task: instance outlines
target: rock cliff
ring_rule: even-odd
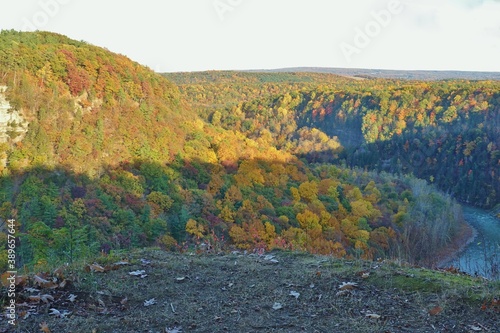
[[[7,100],[5,94],[8,86],[0,86],[0,142],[7,142],[10,138],[14,142],[21,141],[27,131],[28,125],[27,121],[24,120],[19,111],[12,109],[10,104]]]

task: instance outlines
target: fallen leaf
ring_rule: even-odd
[[[484,311],[490,309],[496,312],[500,312],[500,302],[498,299],[494,298],[490,301],[492,302],[484,302],[480,309]]]
[[[437,315],[442,312],[443,309],[439,306],[437,306],[428,311],[429,315],[433,316]]]
[[[350,290],[354,289],[358,287],[357,283],[351,282],[343,282],[339,287],[340,290]]]
[[[27,284],[28,280],[28,276],[18,275],[20,276],[16,276],[16,278],[15,282],[16,286],[25,286]]]
[[[68,300],[73,303],[76,299],[77,297],[76,295],[72,294],[69,295],[67,300]]]
[[[33,295],[28,297],[29,302],[35,303],[39,303],[41,300],[41,299],[40,295]]]
[[[124,298],[120,301],[121,306],[122,305],[126,305],[128,301],[128,298],[126,297]]]
[[[63,266],[62,266],[54,270],[53,275],[60,279],[64,279],[64,275],[63,274],[65,270],[68,267],[65,265]]]
[[[301,294],[295,291],[290,291],[290,294],[288,295],[295,297],[297,300],[299,297],[300,295]]]
[[[182,282],[183,282],[188,278],[184,277],[178,277],[174,280],[179,283]]]
[[[144,301],[144,306],[147,306],[145,307],[150,306],[156,304],[157,302],[155,298],[152,298],[152,299]]]
[[[6,287],[7,288],[10,286],[11,282],[11,280],[6,280],[12,276],[12,274],[8,272],[4,272],[0,277],[2,286]],[[15,286],[22,286],[26,285],[27,281],[27,276],[17,275],[19,276],[15,276],[15,280],[14,282]]]
[[[54,301],[54,297],[50,295],[46,294],[41,296],[40,297],[41,301],[42,301],[47,304],[48,304],[50,300],[51,301],[53,302]]]
[[[355,274],[362,277],[362,278],[366,278],[369,277],[370,273],[371,272],[369,272],[365,270],[366,271],[360,271]]]
[[[101,273],[105,272],[105,268],[98,264],[94,263],[94,264],[86,266],[86,271],[91,272],[97,272]]]
[[[349,290],[344,289],[346,290],[342,290],[336,293],[336,296],[345,296],[350,294],[352,292]]]
[[[282,304],[277,302],[275,302],[272,308],[275,310],[278,310],[283,308]]]
[[[120,266],[113,264],[109,265],[106,265],[104,268],[106,272],[110,271],[117,270],[121,267]]]
[[[29,313],[26,311],[20,311],[18,315],[20,319],[21,318],[26,319],[28,316],[29,318]]]
[[[469,327],[472,331],[476,331],[477,332],[482,331],[482,328],[477,326],[471,325],[469,325]]]
[[[369,313],[365,315],[367,316],[365,317],[367,317],[371,319],[380,319],[381,317],[380,315],[373,313]]]
[[[58,284],[54,282],[51,282],[47,284],[42,286],[43,288],[50,289],[55,289],[59,288],[59,285]]]
[[[183,328],[179,327],[176,326],[172,328],[168,328],[168,326],[165,330],[165,333],[182,333],[182,329]]]
[[[51,332],[46,322],[42,322],[39,326],[40,326],[40,331],[44,332],[45,333],[51,333]]]
[[[45,285],[47,285],[51,283],[51,281],[49,281],[37,275],[34,275],[33,277],[35,284],[36,284],[43,287]]]
[[[276,258],[275,260],[275,256],[273,255],[267,255],[262,258],[266,261],[269,261],[271,263],[279,263],[279,262]]]
[[[145,270],[137,270],[135,271],[129,272],[129,275],[136,276],[140,276],[145,275]]]
[[[59,284],[59,288],[63,289],[64,288],[65,288],[68,283],[68,280],[64,280]]]
[[[39,292],[41,290],[33,288],[29,287],[30,288],[25,288],[25,291],[31,293]]]
[[[72,313],[65,310],[62,311],[62,312],[54,308],[51,308],[50,311],[49,315],[53,315],[62,319]]]

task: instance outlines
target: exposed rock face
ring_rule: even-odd
[[[20,113],[16,110],[12,110],[10,103],[6,99],[5,93],[7,89],[7,86],[0,86],[0,142],[6,142],[12,139],[12,142],[16,142],[21,141],[27,131],[28,127],[28,122],[24,120]]]

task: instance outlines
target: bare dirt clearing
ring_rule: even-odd
[[[13,330],[4,320],[0,325],[0,332],[207,332],[478,332],[496,332],[500,316],[497,299],[500,293],[499,283],[441,272],[430,271],[387,263],[342,260],[305,254],[279,252],[260,256],[236,253],[228,255],[179,255],[156,250],[134,252],[115,270],[100,272],[97,266],[87,273],[82,269],[75,273],[65,273],[73,282],[64,288],[41,290],[34,294],[49,295],[46,301],[31,302],[29,296],[34,295],[25,288],[19,292],[18,309],[27,318],[18,320],[18,326]]]

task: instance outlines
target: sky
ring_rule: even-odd
[[[247,0],[11,0],[0,0],[0,29],[11,29],[27,31],[43,30],[56,32],[77,40],[82,40],[124,55],[159,72],[215,70],[268,69],[294,67],[324,67],[423,70],[500,71],[500,0]]]

